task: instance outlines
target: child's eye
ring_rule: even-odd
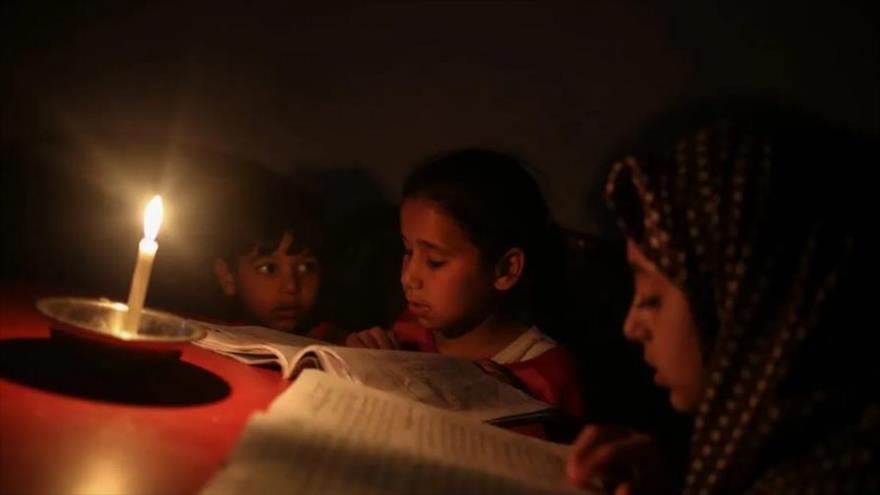
[[[655,309],[660,306],[661,300],[658,295],[649,295],[639,299],[636,306],[641,309]]]
[[[318,268],[318,264],[317,260],[307,260],[297,264],[296,269],[297,273],[302,274],[308,274],[316,272]]]
[[[446,264],[446,260],[434,260],[429,258],[428,260],[427,258],[427,263],[428,267],[432,269],[436,269],[441,267]]]
[[[412,250],[410,249],[404,249],[404,255],[403,253],[404,258],[410,258],[412,255]]]
[[[271,262],[267,262],[265,263],[261,263],[256,266],[256,271],[261,274],[270,275],[276,273],[276,267],[275,263]]]

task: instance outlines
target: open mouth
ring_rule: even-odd
[[[425,304],[413,302],[409,302],[408,307],[409,311],[415,315],[423,315],[427,313],[430,307]]]

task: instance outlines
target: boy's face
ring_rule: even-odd
[[[401,227],[405,253],[402,261],[401,282],[408,304],[408,309],[424,327],[454,334],[458,328],[473,324],[475,319],[480,318],[494,296],[494,270],[485,266],[477,248],[451,218],[440,210],[433,201],[418,199],[406,199],[401,208]]]
[[[215,268],[222,288],[227,295],[236,295],[247,315],[264,326],[287,332],[295,332],[301,323],[310,316],[316,304],[320,283],[320,271],[317,259],[307,250],[297,254],[289,254],[288,250],[293,242],[293,234],[286,231],[275,251],[266,255],[261,255],[254,249],[250,253],[237,257],[235,264],[231,269],[221,259]]]

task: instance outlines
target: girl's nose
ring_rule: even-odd
[[[421,276],[417,272],[411,260],[403,263],[401,273],[401,284],[404,290],[418,289],[421,288]]]
[[[623,331],[625,338],[636,343],[644,341],[645,335],[645,330],[644,325],[641,321],[640,323],[635,306],[631,304],[623,324]]]

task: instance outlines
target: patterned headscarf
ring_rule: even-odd
[[[626,235],[689,297],[701,338],[706,386],[696,416],[684,493],[878,493],[879,376],[872,346],[877,320],[866,319],[870,294],[858,284],[869,266],[863,263],[868,194],[855,172],[878,165],[864,161],[865,148],[848,144],[845,134],[776,113],[744,113],[739,116],[713,116],[677,130],[673,127],[614,165],[607,184],[607,197]]]

